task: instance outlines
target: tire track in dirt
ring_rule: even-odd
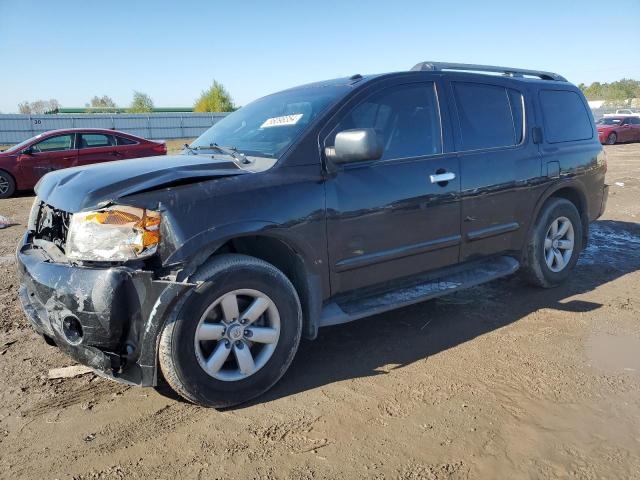
[[[275,445],[283,446],[291,453],[302,453],[321,448],[330,444],[330,440],[326,438],[313,438],[308,435],[314,429],[314,425],[319,421],[320,417],[313,418],[305,417],[300,417],[291,421],[279,422],[266,426],[251,427],[249,431],[263,447],[271,448]]]
[[[188,426],[197,423],[211,411],[190,404],[172,403],[153,412],[139,417],[131,421],[123,421],[114,423],[99,431],[95,435],[101,454],[109,454],[136,444],[165,437],[180,427]]]
[[[89,402],[92,403],[99,403],[102,398],[113,395],[121,395],[131,387],[105,380],[100,382],[91,382],[86,385],[59,393],[55,393],[55,397],[46,399],[25,410],[24,414],[28,416],[40,416],[76,405]]]

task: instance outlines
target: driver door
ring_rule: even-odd
[[[30,153],[20,155],[18,159],[19,167],[22,171],[25,178],[30,180],[29,183],[35,185],[40,178],[51,171],[71,167],[77,164],[78,151],[75,147],[75,134],[63,134],[49,137],[35,144],[30,147]]]
[[[625,142],[633,141],[635,136],[634,129],[632,125],[631,117],[626,117],[622,121],[618,130],[618,141]]]
[[[635,116],[629,118],[631,124],[631,128],[633,133],[632,141],[640,141],[640,117],[635,117]]]
[[[390,281],[458,263],[460,247],[459,159],[452,151],[449,132],[442,132],[442,125],[448,125],[447,109],[439,104],[437,82],[415,82],[389,86],[371,94],[347,111],[325,140],[324,145],[330,147],[334,145],[335,134],[345,130],[368,128],[374,130],[383,147],[382,157],[377,160],[352,162],[334,166],[336,172],[326,181],[327,227],[332,295]],[[448,181],[436,181],[446,173]]]

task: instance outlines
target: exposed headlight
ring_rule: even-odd
[[[41,203],[40,199],[36,196],[34,200],[33,204],[31,208],[27,226],[28,230],[35,231],[36,227],[37,218],[40,210]]]
[[[77,260],[92,261],[123,261],[144,258],[152,255],[156,252],[160,239],[159,227],[161,220],[159,212],[127,206],[115,206],[96,211],[81,212],[72,215],[66,245],[66,253],[68,258]]]

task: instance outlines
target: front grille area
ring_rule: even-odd
[[[37,239],[51,242],[57,246],[64,252],[69,226],[71,214],[62,210],[57,209],[41,201],[35,224],[35,229],[34,238]]]

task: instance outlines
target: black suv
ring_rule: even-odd
[[[422,62],[409,71],[378,75],[359,75],[302,86],[264,97],[227,116],[176,156],[137,159],[52,172],[40,180],[27,231],[16,254],[22,278],[20,295],[25,311],[37,331],[75,359],[112,378],[140,386],[157,386],[160,373],[181,396],[197,404],[219,407],[234,405],[255,397],[273,386],[289,367],[302,336],[313,340],[319,327],[338,324],[464,289],[520,270],[535,286],[552,287],[569,277],[587,240],[589,223],[603,213],[607,196],[606,163],[590,111],[580,90],[555,73],[498,67]]]

